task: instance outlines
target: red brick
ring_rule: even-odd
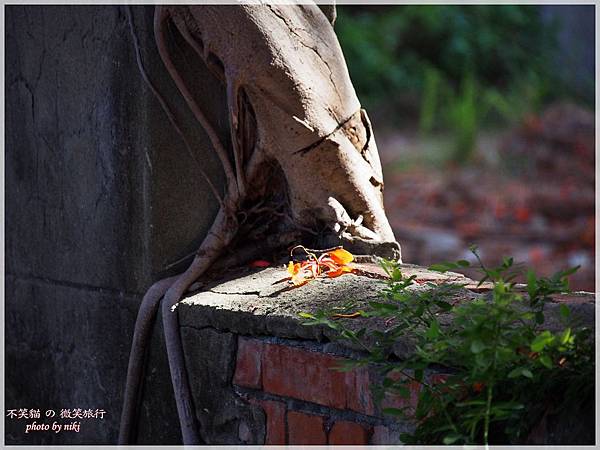
[[[264,349],[262,363],[262,374],[263,388],[266,392],[316,403],[326,406],[342,409],[346,407],[346,391],[345,374],[333,368],[339,360],[329,355],[316,352],[312,352],[293,347],[273,344],[266,344]]]
[[[450,375],[448,374],[438,373],[434,373],[436,374],[432,374],[428,377],[429,381],[432,385],[443,385],[441,384],[447,383],[446,382]]]
[[[399,408],[408,407],[408,414],[415,411],[418,403],[419,393],[420,395],[421,385],[416,381],[412,381],[405,385],[409,388],[410,394],[409,398],[405,398],[393,393],[386,393],[381,405],[382,408]],[[450,375],[438,373],[436,374],[432,374],[427,377],[429,383],[433,385],[445,383],[449,376]],[[398,380],[402,378],[401,374],[398,373],[394,374],[390,374],[389,377]]]
[[[382,409],[385,408],[396,408],[400,409],[408,407],[407,414],[415,411],[418,401],[421,385],[416,381],[411,381],[406,386],[410,392],[410,396],[407,398],[394,393],[386,392],[381,404]]]
[[[369,434],[369,430],[356,423],[345,421],[335,422],[329,434],[329,445],[361,445],[368,444]]]
[[[345,378],[346,384],[346,393],[347,401],[346,406],[347,408],[364,414],[371,415],[375,415],[375,408],[370,388],[369,370],[365,367],[363,368],[359,368],[347,373]]]
[[[295,411],[289,411],[287,414],[288,436],[288,445],[327,445],[327,439],[324,428],[324,419],[320,416],[310,415]]]
[[[260,403],[264,410],[266,415],[266,432],[265,445],[286,445],[285,430],[285,417],[286,409],[284,403],[273,401],[261,401]]]
[[[242,386],[260,389],[262,387],[261,378],[261,363],[264,346],[262,342],[255,340],[238,337],[238,346],[236,362],[236,368],[233,383]]]

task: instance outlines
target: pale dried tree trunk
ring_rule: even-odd
[[[258,251],[282,248],[294,243],[328,246],[341,244],[355,253],[379,255],[400,260],[400,250],[384,212],[382,172],[372,128],[366,113],[361,107],[350,79],[344,58],[330,21],[336,17],[333,9],[323,11],[314,5],[216,5],[157,7],[155,15],[155,36],[161,58],[198,122],[206,131],[223,166],[227,189],[223,198],[214,190],[221,206],[214,223],[187,271],[179,276],[159,281],[147,293],[140,308],[131,352],[119,443],[129,443],[138,398],[144,350],[148,343],[152,322],[161,298],[166,343],[184,444],[196,444],[201,442],[195,422],[174,306],[196,280],[216,263],[226,249],[246,243],[246,255],[255,242],[263,242]],[[233,158],[202,111],[202,99],[195,98],[171,58],[165,37],[166,26],[174,26],[196,53],[226,86]]]

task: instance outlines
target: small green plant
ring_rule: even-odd
[[[397,264],[384,261],[383,266],[390,278],[381,301],[373,301],[359,313],[365,317],[380,317],[389,325],[385,330],[351,329],[343,321],[333,320],[330,312],[320,311],[315,314],[303,314],[307,325],[325,325],[338,331],[340,337],[351,341],[361,347],[367,355],[363,359],[346,363],[343,370],[370,364],[381,372],[383,382],[373,390],[380,401],[387,393],[408,397],[410,383],[418,383],[421,387],[416,410],[385,408],[384,413],[414,419],[415,432],[401,436],[402,442],[413,444],[463,444],[516,443],[523,439],[545,412],[539,407],[546,399],[561,405],[568,394],[574,402],[593,399],[594,379],[594,353],[589,329],[582,328],[575,330],[568,326],[571,314],[569,307],[563,304],[559,308],[563,328],[558,332],[545,328],[547,306],[551,295],[568,291],[568,278],[577,268],[557,273],[549,278],[538,278],[531,270],[527,274],[526,297],[514,281],[519,269],[511,258],[506,258],[499,267],[485,268],[475,248],[471,248],[479,263],[482,276],[480,283],[491,282],[489,293],[464,302],[463,285],[449,283],[416,285],[414,276],[406,278]],[[401,362],[389,359],[394,344],[403,340],[415,343],[413,354]],[[433,265],[430,269],[442,272],[468,267],[470,263],[462,261]],[[433,382],[432,372],[445,373],[442,382]],[[346,308],[356,308],[351,302]]]
[[[478,92],[474,77],[472,72],[468,72],[463,78],[459,92],[451,96],[446,113],[448,122],[455,135],[453,150],[452,155],[452,160],[458,163],[465,163],[470,159],[475,148],[475,144],[477,136],[478,122],[481,108],[477,100]]]

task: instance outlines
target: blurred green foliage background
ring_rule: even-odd
[[[427,5],[361,6],[339,5],[335,28],[348,63],[349,71],[363,105],[389,125],[404,123],[416,127],[424,134],[441,129],[450,131],[452,143],[450,159],[458,163],[470,160],[479,128],[515,124],[527,113],[536,112],[550,101],[567,98],[591,107],[594,103],[594,70],[572,76],[562,67],[570,57],[577,59],[580,54],[571,42],[567,51],[561,50],[559,37],[563,26],[561,18],[566,10],[550,6],[518,5]],[[591,6],[588,12],[593,18],[594,10]]]

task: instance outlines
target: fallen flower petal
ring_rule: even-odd
[[[354,270],[353,269],[347,266],[341,266],[336,269],[337,270],[329,271],[327,272],[327,276],[331,278],[340,276],[341,275],[345,273],[350,273]]]
[[[312,279],[324,276],[332,277],[337,277],[345,273],[353,272],[353,268],[346,265],[354,259],[351,253],[341,248],[326,252],[317,258],[301,245],[293,247],[292,251],[299,248],[304,249],[308,256],[307,260],[296,263],[290,261],[287,267],[287,271],[291,275],[290,282],[296,286],[304,284]]]
[[[271,266],[271,264],[269,261],[263,260],[255,260],[250,263],[249,266],[255,268],[262,268]]]
[[[355,313],[343,314],[334,314],[333,313],[332,318],[336,319],[337,318],[354,318],[359,317],[362,315],[361,312],[353,312]]]
[[[327,254],[333,261],[340,265],[346,265],[354,260],[354,256],[349,252],[343,248],[339,248],[329,252]]]
[[[293,276],[298,272],[299,268],[299,263],[293,263],[291,260],[288,264],[287,269],[288,273]]]

